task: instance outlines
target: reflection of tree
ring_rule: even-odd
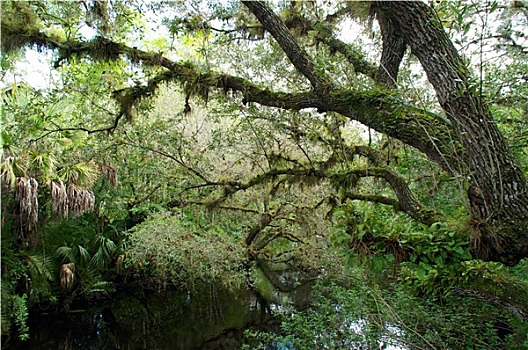
[[[70,350],[74,349],[74,345],[73,338],[71,334],[71,331],[67,330],[63,334],[59,339],[58,344],[58,349],[61,350]]]

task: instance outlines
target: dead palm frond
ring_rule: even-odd
[[[52,202],[51,209],[52,215],[60,218],[64,218],[68,216],[68,196],[67,192],[66,187],[62,181],[58,180],[54,180],[50,182],[51,198],[51,204]]]
[[[70,185],[67,187],[68,201],[68,208],[70,216],[73,217],[79,216],[83,214],[93,212],[95,205],[95,196],[92,190],[80,188],[74,185]]]
[[[100,166],[101,172],[104,177],[112,187],[116,187],[118,183],[117,172],[113,167],[103,164]]]
[[[66,263],[68,264],[63,264],[60,269],[59,278],[60,276],[60,284],[61,290],[66,291],[72,288],[75,276],[74,277],[75,271],[75,263]]]
[[[38,200],[37,196],[38,192],[38,183],[36,179],[28,177],[17,177],[16,193],[15,196],[18,209],[18,218],[23,242],[27,244],[37,232],[38,214]]]

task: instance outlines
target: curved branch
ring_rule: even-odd
[[[74,55],[91,57],[98,60],[106,59],[115,60],[123,56],[134,62],[153,67],[163,67],[168,69],[150,80],[146,86],[134,86],[116,91],[114,95],[122,107],[114,123],[114,129],[123,114],[130,119],[132,106],[140,100],[154,95],[162,82],[173,81],[183,85],[190,84],[194,85],[194,93],[199,93],[212,88],[218,89],[226,93],[230,91],[241,93],[243,97],[242,103],[254,102],[266,106],[292,110],[300,110],[306,108],[314,108],[321,112],[330,111],[339,113],[351,119],[356,120],[379,132],[384,133],[418,149],[451,174],[458,175],[466,171],[466,156],[447,122],[440,116],[409,105],[392,94],[379,90],[375,92],[366,93],[344,90],[334,90],[322,95],[316,92],[287,93],[274,91],[259,86],[245,79],[239,77],[211,72],[203,72],[189,62],[175,62],[165,58],[162,54],[147,52],[99,37],[87,42],[71,42],[61,43],[40,33],[34,37],[26,38],[28,43],[47,43],[50,48],[58,49],[63,60]]]
[[[398,199],[398,207],[394,206],[395,203],[391,201],[387,201],[385,204],[393,205],[393,207],[398,208],[416,220],[424,224],[429,226],[436,222],[444,220],[442,215],[432,209],[425,206],[416,199],[404,178],[399,174],[390,168],[378,167],[370,167],[372,168],[358,169],[349,172],[344,175],[348,176],[367,177],[373,176],[385,179],[396,195]],[[385,201],[385,199],[377,198],[381,201]]]
[[[281,19],[262,1],[243,1],[243,3],[257,18],[263,25],[266,30],[273,36],[294,66],[310,81],[315,91],[325,92],[331,85],[330,81],[325,77],[323,72],[316,71],[312,61],[304,49],[302,48]]]
[[[260,219],[258,223],[251,227],[250,231],[247,236],[245,242],[248,247],[252,244],[259,233],[263,230],[272,222],[274,218],[270,213],[266,212],[267,213],[262,213]]]
[[[350,170],[344,173],[336,173],[314,169],[272,169],[266,172],[256,176],[246,182],[225,182],[224,192],[221,196],[210,203],[210,206],[215,206],[224,201],[239,191],[246,190],[252,187],[279,176],[287,176],[291,182],[300,181],[307,178],[327,179],[337,185],[345,179],[349,178],[374,177],[383,178],[389,185],[394,192],[397,198],[397,203],[391,199],[381,197],[377,198],[378,202],[390,205],[397,209],[406,213],[413,218],[422,223],[429,226],[435,222],[441,221],[444,219],[441,214],[426,206],[419,202],[413,194],[405,180],[402,176],[390,168],[380,167],[370,167]],[[263,219],[266,225],[271,221],[265,221],[265,216]],[[250,237],[253,239],[257,232]]]
[[[349,191],[343,193],[343,199],[358,200],[376,203],[392,206],[395,211],[402,211],[397,200],[384,196],[363,194],[348,192]]]

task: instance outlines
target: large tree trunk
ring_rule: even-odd
[[[452,125],[456,135],[468,154],[471,164],[468,192],[470,203],[470,212],[475,229],[474,246],[476,254],[481,258],[500,261],[511,264],[528,255],[528,185],[517,161],[491,116],[489,110],[484,106],[478,93],[471,85],[466,66],[443,29],[440,20],[433,10],[424,3],[407,1],[389,1],[378,3],[382,16],[386,16],[405,39],[415,55],[420,61],[431,83],[435,89],[440,103]]]

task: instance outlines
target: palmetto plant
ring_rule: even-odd
[[[100,273],[102,267],[106,265],[112,257],[113,250],[115,247],[115,243],[109,239],[105,239],[102,235],[98,235],[93,243],[99,243],[99,246],[94,246],[95,253],[92,255],[88,249],[81,245],[77,245],[72,247],[62,246],[57,249],[57,255],[63,259],[63,262],[72,262],[76,264],[73,291],[71,292],[82,294],[88,297],[96,295],[107,294],[113,292],[115,288],[111,282],[106,281]]]
[[[14,86],[4,90],[0,97],[4,107],[1,112],[3,129],[0,134],[1,148],[0,172],[4,193],[14,199],[13,216],[15,220],[15,240],[21,246],[33,248],[39,239],[39,216],[42,217],[43,198],[47,197],[51,199],[51,215],[60,219],[77,216],[93,211],[95,206],[95,196],[91,188],[99,175],[99,167],[95,162],[78,159],[80,155],[71,153],[76,141],[83,142],[68,134],[56,130],[62,118],[67,117],[65,111],[71,110],[66,100],[58,98],[46,106],[44,101],[50,100],[49,96],[45,98],[40,92],[25,86]],[[48,196],[43,195],[49,185],[50,191]]]
[[[26,257],[27,272],[31,283],[29,290],[30,290],[30,301],[36,303],[42,300],[49,299],[52,292],[51,283],[54,279],[53,273],[54,267],[53,261],[51,256],[38,253],[28,254]]]
[[[18,157],[8,156],[3,159],[0,163],[0,171],[2,182],[10,188],[16,188],[17,177],[24,176],[26,169],[24,162]]]
[[[115,242],[111,239],[107,237],[102,233],[96,235],[92,245],[94,250],[94,253],[91,259],[90,264],[93,268],[101,269],[108,266],[112,260],[118,249],[118,247]]]
[[[87,248],[86,248],[81,245],[77,245],[72,247],[66,246],[62,246],[58,248],[56,252],[59,257],[66,263],[71,262],[75,263],[77,267],[81,267],[86,265],[91,259],[91,255]]]

